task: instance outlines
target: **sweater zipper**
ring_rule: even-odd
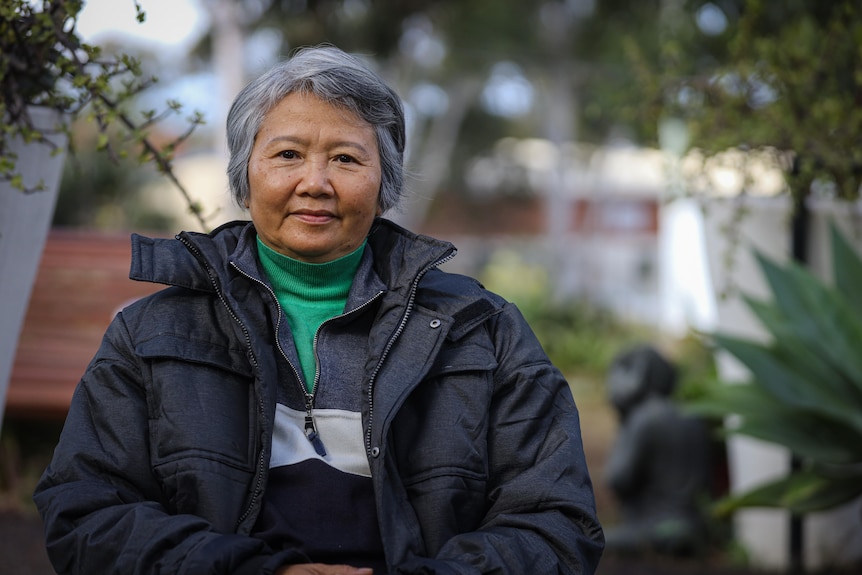
[[[367,395],[367,400],[369,408],[369,416],[365,436],[365,445],[367,456],[372,458],[372,432],[374,412],[373,405],[373,394],[374,384],[383,364],[395,342],[401,334],[405,327],[413,308],[419,283],[426,273],[432,269],[440,266],[453,258],[457,253],[456,248],[452,248],[444,256],[421,269],[412,282],[405,309],[398,326],[389,338],[369,380]]]
[[[298,370],[285,353],[278,338],[283,310],[274,291],[264,282],[250,275],[238,267],[235,262],[231,261],[231,266],[241,275],[263,287],[271,296],[279,311],[276,324],[276,346],[282,356],[290,367],[294,374],[304,398],[305,415],[304,424],[304,430],[306,437],[314,448],[316,453],[322,457],[328,454],[316,428],[314,417],[314,404],[320,376],[319,361],[317,354],[317,343],[320,330],[326,323],[358,311],[368,306],[384,292],[379,292],[363,304],[350,312],[338,315],[323,322],[316,332],[313,341],[313,347],[316,365],[314,378],[310,392],[306,389]]]
[[[242,321],[234,312],[224,296],[215,274],[195,245],[182,234],[177,234],[176,238],[191,251],[203,266],[218,297],[230,315],[239,326],[243,332],[250,360],[256,373],[260,373],[259,364],[253,351],[250,334]],[[255,486],[248,505],[237,521],[237,527],[249,516],[263,490],[263,478],[266,472],[265,449],[259,451]],[[258,410],[262,421],[265,417],[265,410],[262,398],[258,396]]]
[[[322,322],[316,331],[312,342],[315,361],[315,373],[311,392],[305,395],[306,402],[305,403],[306,413],[304,426],[306,436],[320,456],[326,456],[325,447],[320,438],[315,426],[313,413],[315,399],[320,377],[320,362],[317,351],[317,346],[320,332],[324,325],[338,319],[358,312],[368,306],[377,299],[385,292],[380,291],[361,305],[348,312],[334,316]],[[276,297],[276,303],[279,307],[279,319],[281,314],[281,308]]]

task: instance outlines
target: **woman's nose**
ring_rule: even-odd
[[[310,159],[304,163],[301,174],[300,180],[296,188],[296,192],[312,195],[318,195],[332,193],[333,189],[329,174],[328,163],[324,161]]]

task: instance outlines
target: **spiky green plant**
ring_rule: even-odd
[[[833,224],[831,231],[833,283],[824,282],[796,262],[778,263],[757,252],[756,257],[773,296],[766,301],[745,297],[748,306],[772,337],[765,343],[719,334],[714,336],[715,344],[738,359],[752,374],[748,383],[711,385],[700,398],[688,404],[689,408],[701,414],[725,418],[728,433],[748,436],[784,446],[801,461],[801,466],[781,478],[743,493],[732,495],[716,503],[716,514],[725,515],[743,507],[778,507],[800,514],[829,509],[862,496],[862,297],[862,260]]]

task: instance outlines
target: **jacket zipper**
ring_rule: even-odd
[[[178,234],[176,238],[191,251],[203,266],[219,299],[229,314],[240,327],[244,335],[250,358],[256,373],[260,373],[259,364],[254,354],[249,333],[243,322],[234,312],[226,300],[215,275],[203,256],[193,243],[182,234]],[[263,478],[266,472],[265,449],[262,448],[259,453],[256,480],[252,496],[247,507],[237,520],[237,528],[249,516],[263,490]],[[265,417],[265,410],[262,398],[258,396],[258,410],[262,421]]]
[[[367,456],[372,457],[372,426],[374,413],[373,404],[373,390],[376,379],[391,349],[405,327],[413,308],[419,283],[428,271],[445,263],[451,259],[457,254],[457,250],[453,248],[446,254],[434,262],[421,269],[412,282],[405,309],[398,326],[389,339],[370,377],[367,392],[369,415],[365,436],[365,445]]]
[[[291,369],[303,395],[306,413],[305,422],[305,430],[306,436],[315,447],[315,451],[322,456],[325,455],[325,450],[321,453],[323,448],[316,431],[313,421],[313,417],[312,413],[316,388],[316,380],[310,393],[306,388],[299,371],[287,356],[282,347],[278,335],[280,329],[282,314],[282,309],[275,293],[266,283],[252,276],[238,267],[234,261],[229,262],[233,268],[244,277],[264,288],[270,295],[275,303],[279,311],[276,319],[275,340],[276,346],[279,352]]]

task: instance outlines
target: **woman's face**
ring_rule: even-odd
[[[266,115],[256,136],[248,167],[250,191],[248,207],[259,237],[269,247],[292,258],[311,263],[328,262],[352,252],[363,242],[378,211],[378,197],[381,184],[381,165],[375,132],[372,126],[351,112],[328,103],[311,94],[291,93],[283,99]]]

